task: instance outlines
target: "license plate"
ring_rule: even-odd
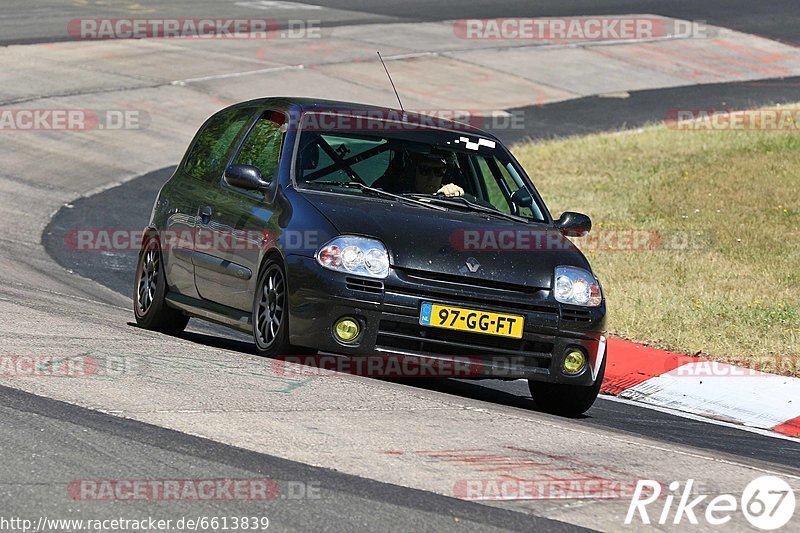
[[[469,332],[515,338],[522,338],[524,325],[524,317],[519,315],[504,314],[424,302],[421,307],[419,322],[422,325]]]

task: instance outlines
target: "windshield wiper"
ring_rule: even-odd
[[[424,198],[430,201],[434,201],[442,204],[463,206],[475,211],[517,222],[529,223],[530,221],[524,217],[500,211],[494,208],[488,207],[471,201],[461,196],[445,196],[434,194],[409,193],[405,195],[406,197],[417,198]]]
[[[441,211],[447,210],[440,206],[432,204],[428,202],[422,201],[412,197],[395,194],[354,181],[346,182],[342,182],[330,180],[316,180],[314,181],[305,182],[305,185],[311,185],[340,186],[340,187],[356,189],[369,193],[373,195],[396,200]]]

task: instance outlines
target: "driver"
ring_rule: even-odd
[[[411,192],[426,194],[442,194],[446,196],[464,196],[464,190],[451,182],[443,186],[442,181],[447,173],[448,167],[446,159],[442,156],[433,154],[412,156],[402,152],[397,154],[386,173],[380,178],[374,182],[373,187],[399,194]]]
[[[436,155],[428,155],[418,158],[414,167],[414,189],[416,193],[431,194],[442,194],[449,197],[456,196],[464,196],[464,190],[459,186],[453,183],[442,184],[443,179],[447,172],[447,163],[444,157]]]

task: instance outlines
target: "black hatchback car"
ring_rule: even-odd
[[[182,331],[193,316],[252,333],[259,354],[272,357],[321,351],[351,359],[359,357],[401,357],[425,364],[457,361],[473,369],[466,378],[527,379],[535,402],[544,410],[573,416],[587,410],[597,397],[605,369],[605,302],[600,285],[584,255],[565,237],[588,233],[592,224],[587,216],[569,212],[554,220],[521,166],[495,136],[461,123],[397,110],[332,101],[286,98],[268,98],[238,104],[218,112],[202,126],[177,169],[157,197],[144,237],[136,273],[134,307],[137,322],[143,327],[173,333]]]

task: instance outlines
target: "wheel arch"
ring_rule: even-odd
[[[252,279],[254,280],[252,285],[253,297],[254,299],[257,292],[262,273],[264,272],[266,266],[270,260],[275,260],[279,261],[283,268],[284,274],[284,283],[286,284],[287,298],[287,305],[288,303],[289,287],[290,289],[287,261],[284,252],[277,246],[273,246],[263,252],[256,272]]]
[[[141,244],[139,252],[141,254],[144,248],[144,246],[150,238],[155,238],[158,242],[160,249],[161,245],[158,229],[154,225],[149,225],[145,227],[142,233],[142,237]]]
[[[274,246],[266,250],[265,250],[261,257],[255,279],[258,280],[264,270],[264,268],[268,261],[274,258],[278,258],[280,260],[285,272],[286,268],[286,258],[282,250],[278,246]]]

